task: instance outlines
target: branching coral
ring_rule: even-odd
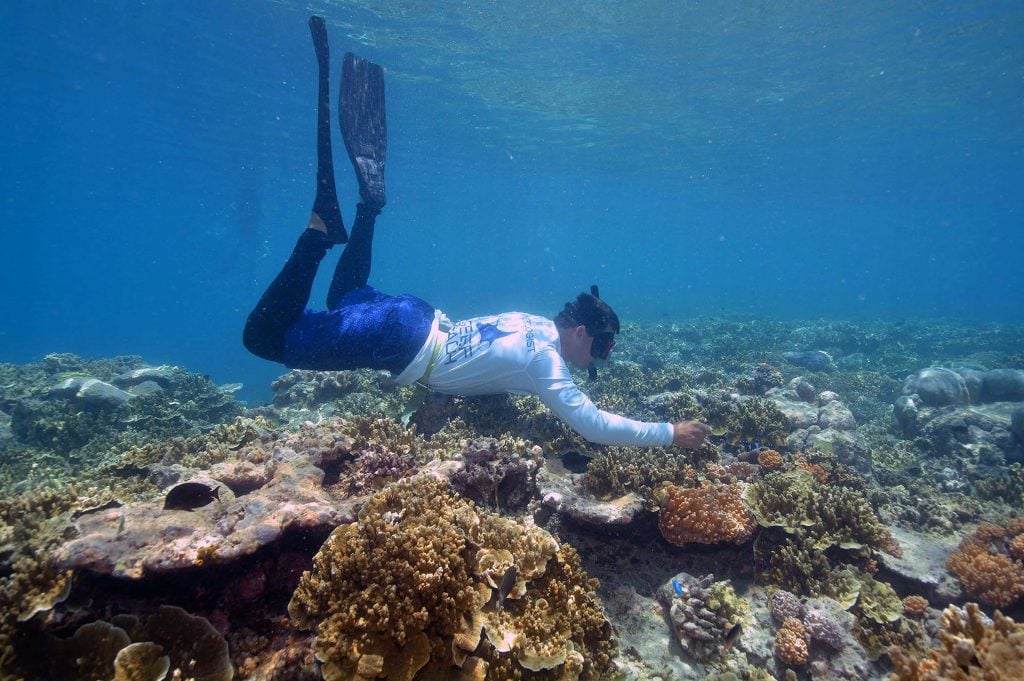
[[[1024,521],[1017,519],[1003,527],[992,524],[983,524],[973,534],[962,541],[957,551],[950,555],[946,565],[963,583],[968,593],[986,604],[996,607],[1006,607],[1016,602],[1024,593],[1024,561],[1013,552],[1024,534]]]
[[[774,445],[784,442],[789,430],[789,422],[785,415],[776,407],[774,402],[765,398],[755,397],[743,401],[734,406],[725,423],[726,430],[733,441],[748,440],[758,440],[765,445]]]
[[[683,484],[686,479],[686,472],[692,466],[686,457],[679,457],[677,453],[665,448],[631,448],[608,448],[591,459],[582,478],[582,483],[588,493],[601,500],[616,498],[631,492],[651,501],[655,488],[664,483]]]
[[[659,515],[659,528],[664,538],[674,544],[696,543],[711,544],[726,543],[743,544],[750,539],[758,523],[743,503],[741,484],[715,484],[704,481],[698,488],[686,489],[670,485],[662,490],[661,507]]]
[[[822,484],[808,471],[792,471],[767,476],[748,487],[744,497],[761,525],[781,528],[788,533],[802,532],[815,548],[822,549],[835,546],[845,549],[859,549],[866,546],[898,555],[899,547],[889,532],[881,523],[862,493],[848,488]]]
[[[893,681],[1015,681],[1024,677],[1024,624],[1020,624],[996,611],[992,620],[987,622],[978,605],[969,602],[963,611],[951,606],[943,612],[941,620],[940,645],[921,658],[910,651],[894,647],[890,652],[894,667]]]
[[[581,569],[575,551],[559,545],[547,532],[475,510],[474,504],[455,495],[446,483],[428,476],[419,476],[395,483],[371,498],[361,510],[358,522],[337,528],[316,556],[313,570],[303,575],[288,610],[300,625],[316,629],[315,651],[324,664],[325,678],[370,678],[382,672],[390,679],[414,679],[417,674],[456,675],[453,666],[491,669],[486,678],[508,678],[497,672],[512,658],[520,668],[536,670],[579,667],[579,679],[597,678],[609,665],[615,649],[593,583]],[[513,564],[516,580],[500,610],[489,604],[494,587]],[[485,631],[487,644],[480,653],[481,631]]]

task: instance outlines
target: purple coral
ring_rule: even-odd
[[[769,605],[774,620],[780,624],[788,618],[802,619],[804,609],[799,598],[794,594],[788,591],[780,589],[771,596]]]
[[[804,621],[805,630],[810,636],[812,641],[825,645],[836,651],[842,650],[845,645],[842,634],[839,627],[823,610],[812,609],[807,612]]]

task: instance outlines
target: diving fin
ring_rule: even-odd
[[[325,20],[318,16],[312,16],[309,21],[309,25],[318,63],[318,111],[317,134],[317,188],[311,220],[312,225],[318,218],[326,229],[328,240],[333,244],[347,243],[348,235],[343,223],[336,191],[331,140],[329,104],[329,49]]]
[[[346,53],[343,62],[339,112],[340,123],[343,139],[358,180],[361,202],[379,209],[386,204],[384,174],[387,144],[387,133],[383,71],[380,66],[351,53]]]

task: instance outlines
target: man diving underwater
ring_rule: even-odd
[[[295,368],[322,370],[387,369],[401,385],[416,383],[436,392],[468,396],[501,393],[534,394],[562,420],[590,442],[608,445],[699,447],[710,432],[706,425],[695,421],[647,424],[600,410],[578,388],[567,365],[594,372],[594,360],[608,360],[621,325],[616,314],[600,297],[596,286],[567,303],[553,320],[516,311],[451,323],[442,312],[413,295],[388,295],[368,285],[375,221],[386,203],[384,176],[387,143],[383,72],[381,67],[347,52],[343,62],[339,115],[344,142],[358,180],[360,197],[350,235],[345,230],[336,193],[329,121],[329,54],[325,20],[312,16],[310,26],[319,67],[317,157],[317,191],[310,219],[288,260],[250,313],[242,336],[245,347],[257,356]],[[306,309],[319,264],[333,244],[345,244],[329,288],[326,312]]]

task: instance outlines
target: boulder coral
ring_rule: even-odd
[[[792,667],[798,667],[806,664],[809,654],[809,648],[805,636],[805,628],[801,621],[795,618],[786,618],[777,632],[775,639],[775,655],[786,665]]]
[[[747,509],[743,501],[743,490],[740,483],[716,484],[705,481],[699,487],[690,489],[669,485],[662,489],[660,497],[659,528],[663,537],[672,544],[681,545],[688,543],[715,544],[726,543],[743,544],[750,540],[757,525],[755,518]]]
[[[561,545],[546,531],[478,510],[473,503],[454,494],[448,483],[426,474],[395,483],[367,500],[356,522],[338,527],[315,557],[313,569],[304,573],[289,605],[289,613],[299,625],[316,631],[314,647],[326,680],[386,677],[390,680],[456,678],[502,679],[521,678],[526,670],[554,674],[538,678],[600,679],[608,672],[615,649],[601,603],[595,593],[596,581],[587,577],[574,550]],[[499,609],[495,592],[513,565],[515,580]]]

